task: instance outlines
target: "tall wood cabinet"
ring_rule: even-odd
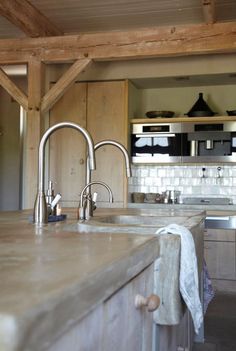
[[[127,101],[128,90],[126,81],[108,81],[104,82],[96,82],[82,83],[76,82],[54,106],[50,112],[50,126],[63,121],[71,121],[79,124],[87,129],[90,133],[95,143],[107,139],[115,140],[127,147],[128,134],[127,136],[128,120]],[[58,130],[50,139],[49,168],[49,178],[54,181],[56,190],[62,194],[63,206],[78,206],[79,195],[85,184],[85,178],[87,147],[82,134],[72,129],[67,129]],[[113,207],[122,207],[127,201],[127,181],[125,173],[125,165],[123,156],[119,150],[113,146],[108,146],[100,147],[96,152],[96,170],[92,172],[92,181],[101,180],[110,186],[112,190],[114,198]],[[93,186],[92,190],[98,193],[98,204],[105,207],[108,203],[108,194],[106,189],[100,186]]]

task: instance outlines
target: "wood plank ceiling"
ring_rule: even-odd
[[[17,38],[27,36],[31,37],[50,36],[65,34],[74,34],[105,31],[133,29],[137,28],[157,26],[182,25],[187,25],[205,23],[236,21],[236,4],[235,0],[98,0],[10,0],[0,0],[0,38]]]

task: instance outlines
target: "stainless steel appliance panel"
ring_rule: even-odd
[[[146,124],[133,124],[131,134],[131,145],[132,163],[176,163],[181,162],[181,123],[148,123]]]

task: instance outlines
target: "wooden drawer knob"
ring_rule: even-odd
[[[146,298],[141,295],[136,295],[135,300],[135,307],[138,309],[142,308],[143,306],[147,306],[148,311],[150,312],[154,311],[159,307],[160,303],[160,299],[157,295],[151,294],[150,296]]]

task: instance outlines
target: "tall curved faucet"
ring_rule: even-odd
[[[47,208],[44,190],[44,185],[45,161],[45,145],[50,135],[57,130],[63,128],[72,128],[82,133],[88,145],[89,162],[88,166],[90,171],[96,168],[95,161],[94,143],[88,131],[79,125],[71,122],[61,122],[51,127],[46,131],[42,137],[39,145],[38,162],[38,190],[35,201],[33,219],[34,223],[39,224],[44,224],[48,222],[48,217]]]
[[[99,148],[105,145],[112,145],[116,147],[122,152],[125,159],[126,167],[126,174],[128,178],[132,176],[131,172],[131,168],[130,164],[129,155],[127,149],[120,143],[116,141],[112,140],[104,140],[95,144],[94,149],[95,151]],[[88,155],[87,161],[86,180],[87,185],[90,181],[91,183],[91,172],[89,166],[89,160],[90,156]]]

